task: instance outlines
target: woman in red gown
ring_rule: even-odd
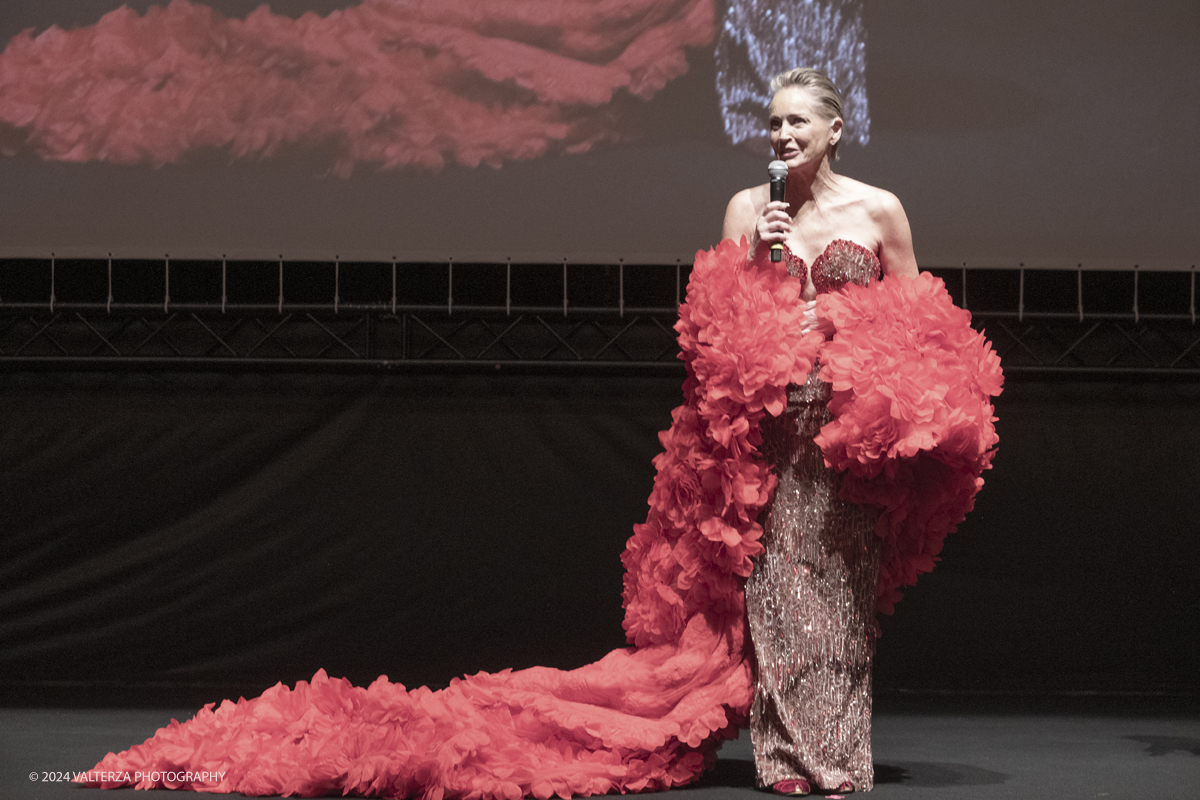
[[[879,540],[875,533],[877,512],[841,498],[841,475],[827,466],[815,438],[833,418],[828,407],[832,388],[813,371],[805,384],[789,386],[786,413],[762,422],[762,451],[780,481],[763,516],[765,551],[746,584],[748,624],[755,657],[755,694],[750,721],[759,784],[784,794],[807,794],[814,785],[827,790],[870,790],[873,776],[870,740],[871,670],[875,633],[875,593],[878,580]],[[885,276],[918,276],[907,219],[895,195],[832,172],[831,164],[843,133],[842,102],[837,89],[822,72],[798,68],[775,78],[771,85],[770,142],[777,157],[787,164],[786,202],[771,202],[768,184],[739,192],[728,205],[723,238],[749,240],[752,259],[771,244],[783,244],[788,273],[802,283],[806,307],[815,309],[818,293],[837,291],[849,282],[865,287]],[[802,329],[833,331],[813,314]]]
[[[572,672],[543,667],[469,676],[440,691],[407,688],[381,677],[364,689],[319,673],[292,689],[278,684],[257,698],[208,705],[183,725],[174,721],[144,743],[108,756],[77,780],[92,785],[311,796],[345,793],[379,797],[543,798],[663,789],[691,782],[714,762],[720,743],[751,722],[761,784],[800,794],[811,787],[871,788],[869,736],[870,673],[875,609],[890,611],[900,588],[930,569],[944,537],[970,509],[996,444],[990,397],[1000,392],[999,360],[934,277],[916,274],[904,215],[893,196],[830,172],[842,122],[819,89],[787,85],[772,105],[772,141],[789,167],[788,205],[768,203],[765,186],[739,193],[728,206],[725,241],[697,257],[676,328],[688,375],[670,430],[664,432],[647,522],[636,525],[625,552],[624,625],[630,645]],[[779,241],[789,248],[784,262],[769,262],[764,245]]]

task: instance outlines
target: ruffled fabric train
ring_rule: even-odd
[[[750,667],[744,651],[744,582],[762,548],[758,514],[775,488],[776,478],[758,453],[760,420],[784,411],[787,385],[803,383],[820,358],[823,378],[833,384],[835,421],[822,430],[820,443],[830,464],[849,473],[845,491],[854,501],[879,505],[883,560],[878,596],[880,610],[890,611],[900,588],[931,568],[943,540],[971,507],[997,440],[989,398],[1001,391],[1000,363],[983,337],[969,328],[969,314],[953,306],[941,282],[926,274],[914,280],[895,278],[821,297],[818,310],[838,327],[832,340],[800,332],[803,288],[779,263],[745,263],[746,245],[727,241],[698,255],[676,328],[688,373],[684,400],[664,433],[647,522],[637,525],[625,551],[624,626],[631,645],[577,670],[532,669],[469,676],[440,691],[408,690],[382,677],[365,689],[319,673],[291,690],[279,684],[256,699],[207,706],[183,725],[174,721],[140,746],[106,757],[83,779],[92,785],[311,796],[348,793],[382,797],[545,798],[662,789],[690,782],[713,763],[718,746],[744,726],[752,692]],[[219,782],[195,775],[225,773]]]

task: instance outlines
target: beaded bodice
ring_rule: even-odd
[[[789,274],[806,283],[810,270],[814,286],[819,293],[837,290],[851,282],[864,286],[881,279],[882,269],[879,260],[872,251],[855,242],[843,239],[834,239],[814,261],[810,268],[803,259],[795,255],[784,245],[784,260]]]

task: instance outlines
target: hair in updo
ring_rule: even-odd
[[[827,120],[842,118],[844,122],[841,96],[836,86],[825,73],[813,68],[801,67],[777,75],[770,81],[769,88],[772,98],[784,88],[799,87],[809,90],[817,100],[819,109]],[[831,146],[829,154],[830,162],[837,159],[838,142]]]

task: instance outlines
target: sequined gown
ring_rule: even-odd
[[[858,792],[873,786],[870,723],[872,694],[871,673],[875,634],[875,600],[879,561],[875,512],[839,499],[840,474],[825,466],[822,452],[813,439],[833,417],[827,406],[832,390],[814,371],[805,385],[788,387],[788,407],[782,416],[762,420],[762,452],[780,479],[772,501],[760,514],[765,549],[746,585],[746,607],[756,663],[755,690],[750,723],[759,785],[766,787],[785,779],[806,778],[815,788],[834,789],[849,780]],[[813,282],[819,292],[832,291],[851,281],[864,285],[880,278],[880,265],[873,253],[854,243],[837,240],[812,265]],[[789,274],[805,281],[807,265],[789,252],[786,256]]]

